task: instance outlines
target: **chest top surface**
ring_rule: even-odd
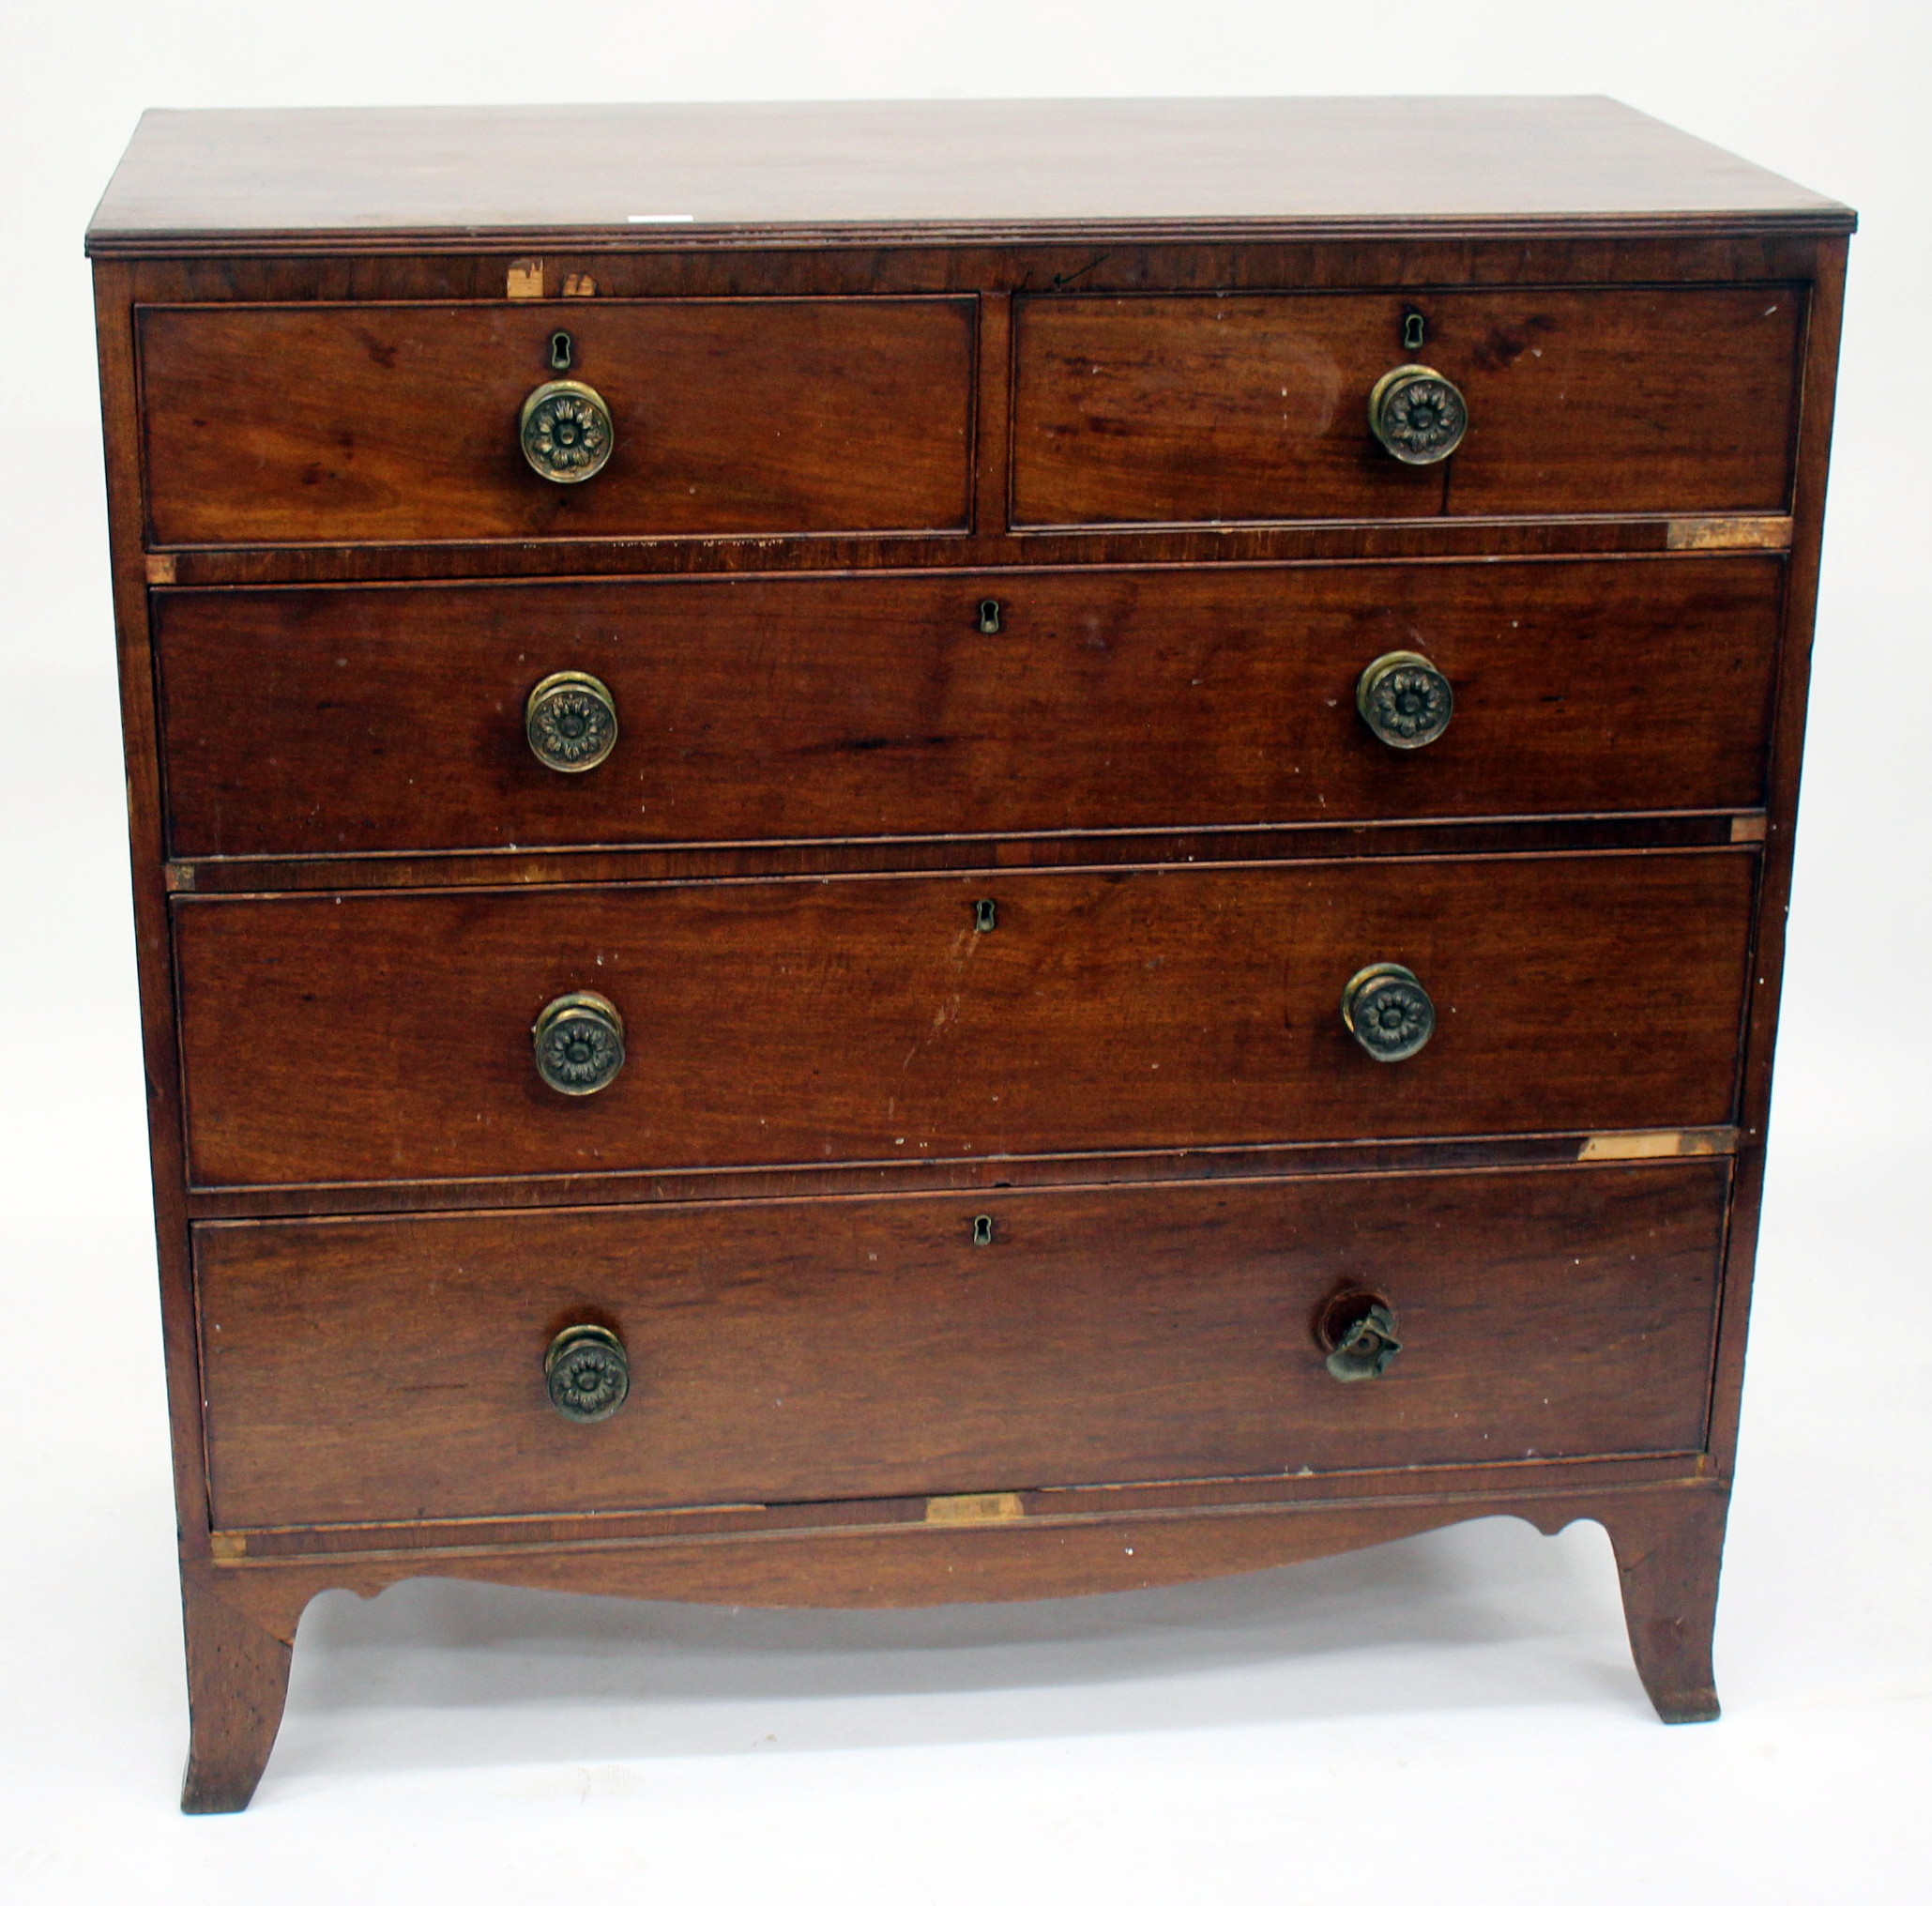
[[[1847,232],[1848,208],[1635,111],[1604,98],[1116,99],[165,111],[145,114],[88,230],[95,256],[211,249],[367,250],[495,233],[730,244],[767,231],[796,239],[882,229],[921,238],[1104,229],[1176,236],[1222,230],[1674,228],[1747,224]]]

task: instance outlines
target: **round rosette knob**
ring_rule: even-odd
[[[543,1009],[532,1029],[536,1067],[544,1083],[565,1096],[586,1096],[604,1090],[615,1078],[625,1061],[624,1022],[616,1006],[601,995],[588,991],[570,993],[553,999]]]
[[[1407,364],[1388,372],[1376,384],[1369,397],[1369,422],[1375,437],[1392,457],[1406,465],[1423,465],[1442,461],[1456,451],[1468,426],[1468,405],[1460,390],[1444,376],[1424,365]]]
[[[560,671],[545,677],[530,691],[525,707],[525,736],[534,755],[545,767],[562,773],[580,773],[594,768],[609,756],[617,740],[618,726],[615,700],[608,687],[595,676],[576,671]]]
[[[1341,1006],[1343,1021],[1362,1049],[1378,1061],[1392,1062],[1410,1059],[1427,1044],[1436,1028],[1436,1012],[1429,995],[1412,971],[1402,966],[1385,963],[1363,968],[1350,979],[1344,990]]]
[[[544,1361],[545,1386],[550,1403],[566,1421],[589,1424],[608,1419],[624,1404],[630,1390],[630,1368],[626,1349],[615,1333],[600,1325],[581,1324],[561,1330],[549,1345]]]
[[[599,393],[587,384],[569,379],[548,382],[532,390],[523,404],[519,424],[519,441],[525,460],[538,476],[555,483],[572,484],[590,480],[606,465],[614,446],[614,429],[608,406]]]
[[[1392,651],[1374,660],[1359,677],[1356,698],[1359,715],[1377,739],[1392,748],[1407,751],[1423,747],[1439,739],[1449,725],[1453,713],[1453,693],[1449,679],[1423,656],[1408,651]]]

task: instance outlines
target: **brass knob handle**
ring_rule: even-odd
[[[615,699],[606,685],[593,675],[573,671],[559,671],[547,676],[531,690],[525,708],[525,735],[532,752],[544,766],[561,773],[584,772],[597,766],[610,755],[618,737]]]
[[[1428,1043],[1436,1028],[1436,1012],[1429,995],[1412,971],[1399,965],[1385,963],[1363,968],[1349,980],[1342,995],[1341,1010],[1345,1024],[1363,1049],[1375,1060],[1391,1062],[1410,1059]]]
[[[552,1340],[544,1359],[545,1386],[551,1403],[560,1415],[572,1422],[592,1423],[607,1419],[624,1404],[630,1389],[630,1365],[622,1341],[610,1330],[594,1324],[582,1324],[565,1328]]]
[[[567,379],[544,383],[530,392],[523,405],[519,422],[519,438],[525,459],[538,475],[555,483],[570,484],[588,480],[605,465],[614,446],[614,429],[609,410],[601,395],[586,383]]]
[[[624,1023],[616,1006],[601,995],[585,990],[558,997],[544,1006],[532,1029],[537,1070],[544,1082],[559,1093],[582,1097],[601,1090],[613,1081],[625,1060]]]
[[[1448,679],[1424,656],[1407,651],[1392,651],[1373,661],[1359,677],[1356,698],[1360,716],[1377,739],[1393,749],[1411,750],[1429,745],[1446,731],[1453,713],[1453,692]]]
[[[1407,364],[1386,373],[1376,384],[1369,398],[1369,419],[1373,434],[1390,454],[1404,464],[1421,465],[1438,463],[1453,453],[1463,439],[1468,421],[1468,405],[1459,389],[1439,374],[1421,364]]]
[[[1341,1291],[1328,1301],[1317,1321],[1316,1334],[1330,1374],[1339,1381],[1355,1381],[1383,1376],[1402,1348],[1392,1306],[1384,1297],[1370,1290]]]

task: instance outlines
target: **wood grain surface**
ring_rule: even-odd
[[[1119,1592],[1301,1562],[1491,1515],[1517,1516],[1548,1534],[1586,1517],[1605,1526],[1617,1551],[1634,1654],[1646,1690],[1666,1721],[1710,1720],[1717,1715],[1710,1650],[1728,1489],[1703,1478],[1642,1488],[1602,1486],[1603,1464],[1590,1466],[1599,1482],[1530,1491],[1511,1489],[1507,1467],[1497,1471],[1498,1487],[1376,1503],[1340,1502],[1213,1516],[1139,1515],[1082,1521],[1016,1521],[965,1529],[917,1525],[727,1543],[707,1539],[534,1550],[480,1546],[464,1554],[238,1566],[184,1563],[193,1738],[182,1804],[187,1812],[227,1812],[246,1807],[267,1761],[286,1686],[292,1642],[305,1605],[321,1591],[341,1587],[367,1596],[413,1575],[427,1574],[570,1592],[766,1606],[890,1607]]]
[[[1496,1512],[1611,1530],[1639,1672],[1666,1719],[1713,1716],[1710,1648],[1759,1202],[1849,211],[1605,100],[968,101],[150,114],[92,228],[139,948],[193,1731],[186,1807],[244,1806],[270,1747],[304,1601],[422,1573],[738,1603],[873,1605],[1103,1592],[1275,1563]],[[617,418],[617,454],[587,487],[555,489],[523,466],[513,425],[559,328]],[[613,682],[624,738],[603,770],[565,782],[523,752],[521,700],[540,674],[576,666]],[[625,1011],[631,1061],[607,1093],[567,1103],[537,1080],[528,1027],[548,998],[587,985]],[[1464,388],[1473,427],[1445,467],[1396,468],[1365,428],[1374,379],[1420,358]],[[1393,647],[1430,653],[1456,684],[1457,720],[1436,748],[1392,756],[1352,716],[1360,666]],[[540,1400],[541,1347],[563,1322],[621,1327],[639,1387],[611,1424],[566,1426]],[[1419,1058],[1377,1066],[1339,1023],[1342,983],[1378,959],[1414,967],[1440,1014]],[[1345,1278],[1386,1285],[1407,1348],[1380,1382],[1334,1384],[1309,1336],[1314,1307]],[[1684,1127],[1720,1156],[1581,1166],[1585,1135]],[[926,1496],[996,1491],[1018,1512],[987,1527],[925,1524]]]
[[[477,307],[358,305],[297,308],[150,308],[139,314],[151,541],[160,543],[300,543],[384,539],[964,530],[968,523],[974,305],[970,299],[875,298],[626,302],[580,299]],[[555,485],[529,469],[517,442],[520,409],[530,390],[554,378],[549,340],[561,328],[573,337],[571,376],[594,387],[611,409],[615,445],[604,469],[585,483]]]
[[[183,1781],[181,1810],[190,1814],[234,1812],[249,1804],[280,1729],[292,1659],[295,1619],[271,1625],[251,1618],[253,1597],[243,1584],[220,1581],[211,1570],[183,1569],[182,1591],[191,1730],[190,1752]]]
[[[1777,283],[1749,286],[1484,291],[1416,290],[1404,294],[1147,297],[1032,296],[1015,300],[1013,522],[1027,526],[1258,521],[1270,519],[1782,510],[1789,494],[1803,287]],[[1469,432],[1451,459],[1423,467],[1401,465],[1374,440],[1367,423],[1368,395],[1385,371],[1422,361],[1454,382],[1468,403]],[[1403,328],[1410,313],[1425,319],[1424,345],[1405,352]]]
[[[948,230],[1235,224],[1249,232],[1280,222],[1550,223],[1782,221],[1849,228],[1846,207],[1606,99],[1310,99],[950,100],[148,112],[89,229],[96,253],[142,249],[144,238],[201,252],[273,236],[375,249],[434,234],[504,236],[585,227],[635,243],[779,226],[796,239],[854,226]]]
[[[1754,999],[1742,1056],[1741,1120],[1745,1146],[1730,1236],[1724,1323],[1719,1354],[1715,1455],[1727,1474],[1735,1456],[1753,1277],[1767,1159],[1765,1142],[1771,1105],[1787,924],[1790,917],[1798,810],[1845,292],[1847,245],[1842,239],[1822,258],[1806,349],[1804,426],[1795,502],[1794,542],[1787,591],[1786,628],[1775,712],[1765,855],[1753,951]],[[1714,1597],[1716,1564],[1714,1552],[1709,1569]]]
[[[951,1157],[1180,1145],[1719,1124],[1731,1116],[1754,877],[1748,851],[1187,867],[1161,871],[807,880],[175,902],[192,1179],[218,1185]],[[586,987],[609,996],[625,1017],[630,1059],[612,1085],[592,1098],[563,1099],[537,1076],[528,1031],[547,999]],[[1354,971],[1381,960],[1410,966],[1433,992],[1440,1030],[1416,1059],[1383,1064],[1360,1050],[1339,1018],[1339,996]],[[996,928],[976,931],[978,900],[995,901]]]
[[[1341,1181],[454,1217],[201,1226],[195,1255],[207,1384],[212,1502],[217,1526],[256,1526],[1041,1488],[1045,1486],[1692,1449],[1701,1441],[1728,1162],[1676,1167],[1370,1177]],[[632,1395],[606,1423],[566,1422],[544,1395],[542,1354],[555,1330],[580,1320],[616,1330],[632,1360]],[[1405,1347],[1385,1378],[1345,1385],[1328,1375],[1312,1331],[1320,1305],[1340,1288],[1374,1288],[1392,1304]],[[994,1218],[991,1244],[971,1242],[975,1212]]]
[[[1761,801],[1783,568],[1775,558],[1088,572],[469,588],[170,592],[157,605],[172,849],[177,857],[302,855],[920,835],[1344,822],[1356,819],[1744,808]],[[613,757],[586,774],[557,774],[535,758],[523,733],[527,693],[555,667],[591,671],[614,692],[621,734]],[[1356,678],[1389,650],[1423,651],[1453,682],[1456,713],[1440,741],[1407,753],[1379,742],[1356,713]],[[979,606],[998,602],[999,633],[980,633]]]

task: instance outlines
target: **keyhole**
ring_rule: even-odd
[[[977,1215],[972,1220],[972,1241],[975,1245],[990,1245],[994,1238],[995,1223],[991,1215]]]
[[[1425,342],[1425,323],[1422,313],[1411,312],[1406,315],[1403,330],[1403,341],[1405,348],[1412,351],[1421,349]]]
[[[974,901],[974,916],[975,931],[981,933],[989,933],[996,927],[996,904],[992,898],[984,898]]]
[[[987,599],[981,602],[978,608],[978,632],[983,633],[996,633],[1001,632],[1001,604],[996,599]]]
[[[573,340],[567,330],[557,330],[552,334],[549,346],[551,369],[561,372],[570,370],[573,360]]]

